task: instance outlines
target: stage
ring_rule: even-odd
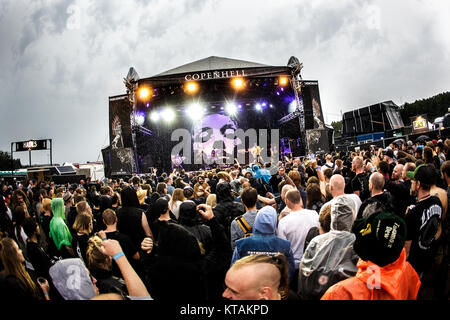
[[[319,131],[327,131],[324,122],[317,81],[303,81],[300,76],[301,64],[293,56],[286,66],[270,66],[246,61],[215,57],[209,57],[167,71],[148,78],[140,78],[132,67],[125,80],[127,94],[109,97],[110,129],[110,146],[103,150],[106,176],[133,173],[148,173],[154,168],[167,172],[175,168],[183,168],[187,171],[232,164],[237,160],[243,165],[253,161],[256,145],[261,149],[262,162],[276,162],[284,155],[301,156],[305,153]]]

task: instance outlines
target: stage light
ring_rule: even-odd
[[[244,86],[244,80],[241,78],[234,78],[232,81],[233,87],[238,90],[243,88]]]
[[[202,118],[204,113],[204,108],[198,103],[193,103],[187,107],[186,112],[191,119],[195,121],[196,120],[198,120]]]
[[[150,98],[150,89],[146,87],[143,87],[138,90],[138,95],[141,100],[144,100]]]
[[[289,104],[288,111],[290,113],[291,113],[295,111],[297,107],[297,103],[295,99]]]
[[[233,116],[237,114],[237,106],[233,103],[227,103],[225,107],[225,109],[226,113],[230,116]]]
[[[150,119],[154,122],[157,122],[159,120],[160,116],[158,112],[157,111],[153,111],[150,115]]]
[[[255,105],[255,109],[258,111],[262,111],[262,107],[260,103],[258,103]]]
[[[145,116],[143,114],[139,113],[138,112],[135,116],[136,123],[141,126],[144,124],[145,120]]]
[[[188,82],[185,87],[187,92],[191,94],[197,92],[198,90],[198,84],[195,82]]]
[[[285,86],[287,85],[289,81],[288,82],[288,77],[283,76],[279,78],[279,85],[281,86]]]
[[[174,112],[171,108],[167,108],[163,110],[161,114],[162,117],[165,122],[169,123],[173,121],[175,117],[175,113]]]

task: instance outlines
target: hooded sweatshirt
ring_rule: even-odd
[[[50,223],[50,230],[49,234],[50,238],[52,238],[57,249],[60,250],[63,245],[70,246],[72,245],[72,237],[70,232],[65,222],[65,213],[64,202],[62,198],[54,198],[51,202],[51,206],[53,217]]]
[[[265,169],[260,169],[258,165],[255,165],[252,167],[253,171],[253,177],[257,179],[262,178],[265,183],[269,183],[271,176],[269,171]]]
[[[92,281],[84,264],[79,258],[74,258],[70,259],[64,259],[57,262],[49,269],[49,273],[55,286],[62,297],[66,300],[88,300],[92,298],[96,295]]]
[[[232,259],[231,266],[236,261],[246,256],[254,254],[259,254],[274,255],[278,253],[282,253],[286,256],[289,266],[289,276],[291,277],[295,271],[295,267],[293,254],[290,243],[288,240],[281,239],[275,235],[277,224],[277,214],[274,208],[270,206],[264,206],[257,214],[253,228],[253,235],[249,237],[237,240]]]
[[[365,261],[360,259],[357,265],[358,271],[356,276],[337,283],[328,289],[320,300],[416,300],[421,283],[418,274],[406,260],[406,251],[403,249],[398,259],[394,262],[383,267],[380,267],[369,261]]]

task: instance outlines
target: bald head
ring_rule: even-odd
[[[392,173],[392,180],[398,180],[402,179],[402,172],[403,174],[404,165],[402,164],[397,164],[394,168],[394,169]]]
[[[281,197],[283,201],[285,200],[285,196],[288,191],[293,189],[295,188],[291,185],[285,184],[287,185],[284,185],[281,191]]]
[[[345,186],[345,180],[343,176],[339,174],[336,174],[332,176],[330,180],[330,190],[333,197],[334,198],[336,197],[344,194]]]
[[[232,300],[280,300],[280,295],[278,292],[278,288],[280,284],[281,275],[277,267],[272,264],[268,263],[242,264],[236,263],[227,272],[225,280],[226,288],[223,294],[224,298]]]
[[[303,204],[301,195],[298,189],[295,188],[288,191],[285,196],[285,202],[287,207],[292,211],[298,211],[302,209],[303,209]]]
[[[382,192],[384,187],[385,181],[385,179],[383,175],[377,172],[371,174],[369,181],[369,190],[371,191],[372,195]]]

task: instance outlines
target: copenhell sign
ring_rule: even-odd
[[[238,77],[244,77],[246,76],[244,68],[240,70],[227,70],[217,71],[203,72],[190,74],[186,74],[184,78],[185,78],[186,81],[197,80],[221,79],[225,78]]]
[[[284,75],[289,77],[291,73],[289,67],[256,67],[254,68],[237,68],[231,69],[209,70],[197,71],[186,73],[173,74],[156,76],[139,80],[139,85],[146,83],[153,83],[153,85],[162,85],[172,83],[191,81],[198,81],[215,80],[239,77],[267,77]]]

